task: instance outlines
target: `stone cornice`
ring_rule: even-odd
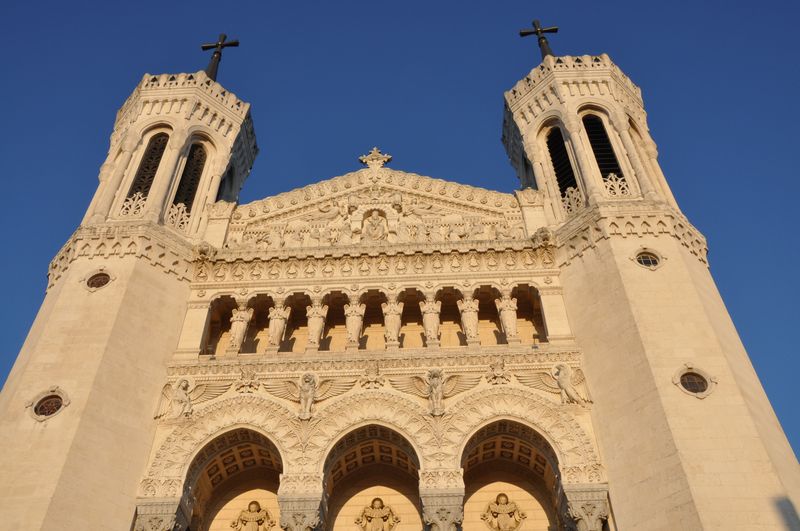
[[[687,219],[683,214],[666,204],[637,199],[638,200],[605,202],[597,205],[585,208],[578,212],[557,230],[559,246],[558,261],[561,266],[566,265],[576,256],[595,246],[596,241],[613,237],[637,237],[666,235],[674,238],[702,263],[707,264],[707,243],[705,238]]]
[[[541,343],[538,347],[509,345],[481,346],[480,350],[463,347],[436,349],[427,348],[401,349],[395,351],[377,350],[360,350],[348,353],[346,357],[339,353],[322,352],[314,354],[301,354],[282,352],[275,354],[240,354],[233,358],[208,359],[172,362],[168,368],[169,380],[175,380],[183,376],[191,376],[203,380],[236,380],[241,377],[242,369],[251,369],[258,375],[270,378],[281,378],[311,371],[317,372],[322,376],[362,376],[366,368],[377,361],[381,374],[415,374],[421,370],[433,367],[439,367],[460,373],[486,373],[490,363],[498,359],[504,360],[507,370],[520,370],[549,369],[556,362],[566,363],[575,369],[580,368],[582,353],[576,348],[555,347]]]
[[[180,281],[189,281],[192,269],[192,246],[188,241],[165,228],[154,224],[138,222],[134,223],[117,223],[79,227],[59,251],[51,262],[48,271],[48,289],[54,285],[68,269],[73,262],[81,258],[92,259],[100,257],[106,259],[132,256],[143,259],[167,273],[175,275]]]

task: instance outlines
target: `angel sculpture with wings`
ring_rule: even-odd
[[[300,379],[299,383],[289,380],[274,382],[267,382],[261,383],[270,393],[280,398],[301,403],[297,417],[301,420],[309,420],[312,416],[312,408],[313,404],[341,394],[352,388],[356,384],[356,379],[326,379],[319,382],[314,374],[306,373]]]
[[[554,366],[550,373],[544,372],[538,372],[526,375],[517,375],[517,379],[523,384],[537,389],[543,391],[555,394],[560,394],[562,403],[565,404],[572,403],[581,405],[585,405],[589,401],[580,394],[576,387],[586,380],[583,373],[580,369],[576,370],[573,376],[573,370],[567,365],[562,363]]]
[[[429,400],[429,413],[433,416],[441,416],[445,413],[444,404],[444,399],[470,389],[479,383],[482,375],[452,375],[445,378],[441,369],[430,369],[426,378],[415,376],[392,378],[388,379],[392,386],[401,391],[416,395]]]
[[[195,405],[208,401],[221,395],[230,387],[230,383],[207,383],[195,385],[193,389],[189,391],[190,385],[187,379],[181,379],[173,386],[167,383],[162,389],[161,398],[159,408],[154,418],[159,419],[163,418],[172,419],[190,416]]]

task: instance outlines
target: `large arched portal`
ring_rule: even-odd
[[[485,529],[487,523],[494,525],[493,529],[512,531],[519,529],[526,531],[554,531],[559,528],[558,505],[559,480],[558,463],[555,452],[544,438],[532,429],[517,422],[502,420],[488,425],[473,435],[466,446],[462,458],[465,488],[463,530]]]
[[[257,502],[260,509],[268,512],[270,521],[279,522],[277,495],[282,464],[279,452],[273,443],[262,434],[245,428],[240,428],[225,433],[213,439],[196,455],[188,470],[186,483],[193,494],[193,501],[190,527],[191,531],[230,531],[232,522],[238,518],[242,511],[249,509],[252,502]]]
[[[329,453],[325,463],[325,487],[327,499],[327,516],[324,531],[354,531],[360,529],[372,530],[369,524],[361,527],[355,521],[360,518],[380,516],[380,503],[375,504],[377,510],[364,512],[365,507],[372,507],[376,498],[380,498],[384,509],[383,517],[391,521],[395,517],[399,518],[398,531],[423,529],[421,514],[421,504],[418,492],[418,479],[419,459],[409,442],[403,437],[391,429],[376,425],[369,425],[353,431],[341,438]]]

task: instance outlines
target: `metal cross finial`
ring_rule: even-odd
[[[208,65],[205,71],[208,77],[213,80],[216,81],[218,69],[222,54],[222,49],[226,47],[239,47],[239,40],[226,41],[227,35],[225,34],[220,34],[217,42],[215,43],[201,45],[201,50],[206,51],[214,48],[214,51]]]
[[[541,51],[542,59],[549,55],[552,56],[554,55],[550,47],[547,39],[545,35],[547,33],[558,33],[558,27],[554,27],[542,28],[539,20],[534,20],[532,24],[534,29],[524,29],[519,32],[520,36],[523,37],[531,35],[537,35],[538,39],[538,44]]]

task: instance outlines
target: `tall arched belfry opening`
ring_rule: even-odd
[[[132,529],[138,531],[267,531],[478,531],[786,529],[800,500],[799,467],[709,273],[705,239],[682,214],[659,164],[639,88],[607,55],[553,55],[537,22],[543,60],[506,92],[501,138],[521,185],[515,193],[503,193],[410,173],[377,147],[360,156],[363,168],[243,205],[237,199],[258,151],[249,105],[215,80],[222,48],[237,44],[221,34],[207,72],[145,75],[119,110],[95,195],[82,222],[50,264],[47,291],[41,309],[0,397],[0,439],[4,480],[0,484],[0,528],[20,530]]]

